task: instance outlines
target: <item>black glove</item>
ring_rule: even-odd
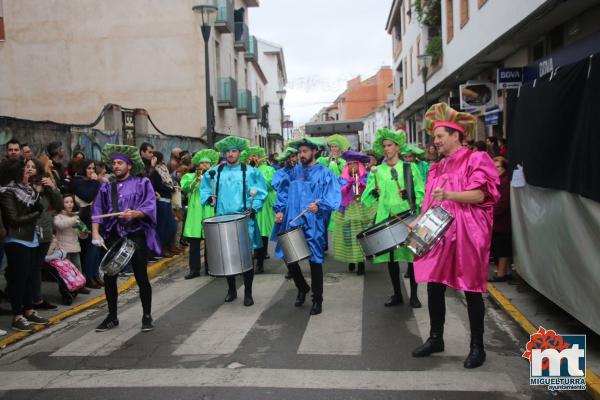
[[[255,210],[251,208],[246,211],[246,216],[247,214],[248,218],[253,219],[255,217],[256,213],[256,211]]]
[[[407,201],[409,200],[408,193],[406,190],[401,190],[401,196],[403,200],[407,200]]]
[[[214,207],[216,202],[216,198],[213,196],[212,195],[209,199],[208,204],[213,207]]]
[[[379,191],[377,189],[373,189],[372,194],[375,199],[379,199],[380,195]]]

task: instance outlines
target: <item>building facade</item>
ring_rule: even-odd
[[[57,0],[52,2],[0,0],[3,39],[0,43],[0,115],[33,120],[50,120],[70,124],[86,124],[94,120],[106,104],[116,104],[133,109],[144,109],[161,132],[205,139],[207,126],[204,43],[200,29],[199,16],[192,11],[193,1],[177,0],[162,2],[147,0],[116,1],[106,0],[99,5],[88,2]],[[257,0],[217,0],[218,11],[209,42],[209,64],[214,128],[217,134],[236,134],[249,138],[256,144],[266,145],[268,132],[262,120],[262,111],[271,92],[270,85],[285,86],[285,64],[281,60],[278,71],[271,70],[268,54],[261,54],[255,37],[250,34],[248,11],[259,4]],[[262,57],[269,65],[268,72],[259,64]],[[150,133],[156,132],[151,123]]]
[[[425,108],[424,81],[418,59],[418,55],[429,54],[434,58],[427,75],[427,105],[443,100],[457,109],[461,108],[460,85],[483,85],[490,88],[491,99],[482,107],[468,108],[480,119],[476,139],[481,140],[490,135],[505,136],[505,108],[506,90],[497,86],[497,73],[505,68],[522,68],[522,79],[534,79],[543,74],[545,66],[538,64],[554,53],[571,46],[579,46],[581,54],[592,54],[600,45],[600,40],[590,40],[600,29],[600,13],[597,1],[585,0],[569,3],[553,0],[532,0],[507,3],[501,0],[422,0],[418,2],[395,0],[391,7],[386,28],[392,39],[394,83],[394,116],[397,124],[407,129],[410,142],[422,144],[428,139],[422,130],[422,116]],[[485,118],[493,113],[497,118]],[[576,57],[571,57],[570,62],[576,61]]]

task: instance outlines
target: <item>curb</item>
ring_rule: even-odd
[[[105,301],[107,297],[103,294],[88,300],[74,307],[59,313],[49,318],[49,324],[45,325],[32,325],[34,329],[33,333],[21,332],[17,332],[0,340],[0,350],[21,340],[60,322],[65,319],[97,305]],[[154,278],[167,269],[175,262],[181,258],[186,256],[187,252],[171,258],[162,259],[148,267],[147,270],[149,280]],[[137,285],[134,275],[130,277],[118,287],[118,294],[122,293]]]
[[[507,297],[503,294],[492,284],[488,282],[488,292],[501,308],[510,315],[513,320],[515,320],[526,333],[531,334],[537,332],[537,328],[528,320],[522,312],[515,307]],[[596,374],[588,367],[586,370],[586,391],[591,398],[595,400],[600,400],[600,377]]]

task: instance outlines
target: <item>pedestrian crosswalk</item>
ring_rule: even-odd
[[[184,339],[181,332],[177,332],[177,338],[173,341],[171,355],[176,356],[211,355],[230,355],[237,351],[244,340],[257,325],[258,321],[270,307],[276,307],[275,300],[285,296],[289,298],[283,304],[305,320],[304,331],[298,334],[301,339],[297,344],[296,353],[300,355],[360,356],[363,352],[364,330],[370,328],[365,326],[363,320],[365,296],[365,277],[342,273],[328,273],[325,278],[324,295],[324,314],[309,317],[306,308],[296,309],[292,306],[296,291],[291,282],[285,281],[280,274],[267,274],[255,277],[253,292],[255,306],[243,307],[241,299],[230,303],[222,303],[205,318],[190,321],[190,326]],[[100,334],[92,330],[53,352],[50,356],[100,357],[109,355],[117,351],[129,341],[135,341],[135,336],[141,334],[139,328],[141,312],[141,305],[137,301],[131,306],[121,311],[119,316],[120,324],[118,328]],[[211,277],[187,281],[183,280],[173,282],[156,293],[153,300],[153,314],[157,328],[161,330],[161,318],[178,307],[184,301],[199,295],[204,287],[217,281]],[[465,338],[466,330],[460,313],[465,314],[465,309],[459,299],[448,296],[446,320],[446,351],[436,357],[463,356],[468,353],[468,342]],[[412,316],[404,321],[405,325],[415,326],[422,342],[427,339],[429,332],[429,322],[425,285],[420,285],[420,296],[424,308],[411,310]],[[242,298],[244,290],[243,286],[238,289]]]

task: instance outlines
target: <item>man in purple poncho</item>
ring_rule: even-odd
[[[95,199],[92,210],[92,243],[97,246],[112,245],[120,239],[126,237],[135,243],[135,251],[131,259],[143,309],[142,332],[152,331],[153,327],[151,313],[152,291],[146,269],[149,251],[159,254],[160,250],[155,230],[156,224],[156,199],[154,190],[148,178],[135,176],[144,173],[144,165],[136,148],[132,146],[106,144],[103,150],[103,159],[107,164],[111,163],[116,181],[102,185]],[[102,332],[118,326],[117,311],[117,302],[118,298],[117,283],[118,274],[111,276],[106,274],[104,278],[106,295],[109,313],[105,320],[96,328],[96,332]],[[103,218],[96,218],[100,215],[119,212],[118,216]]]

